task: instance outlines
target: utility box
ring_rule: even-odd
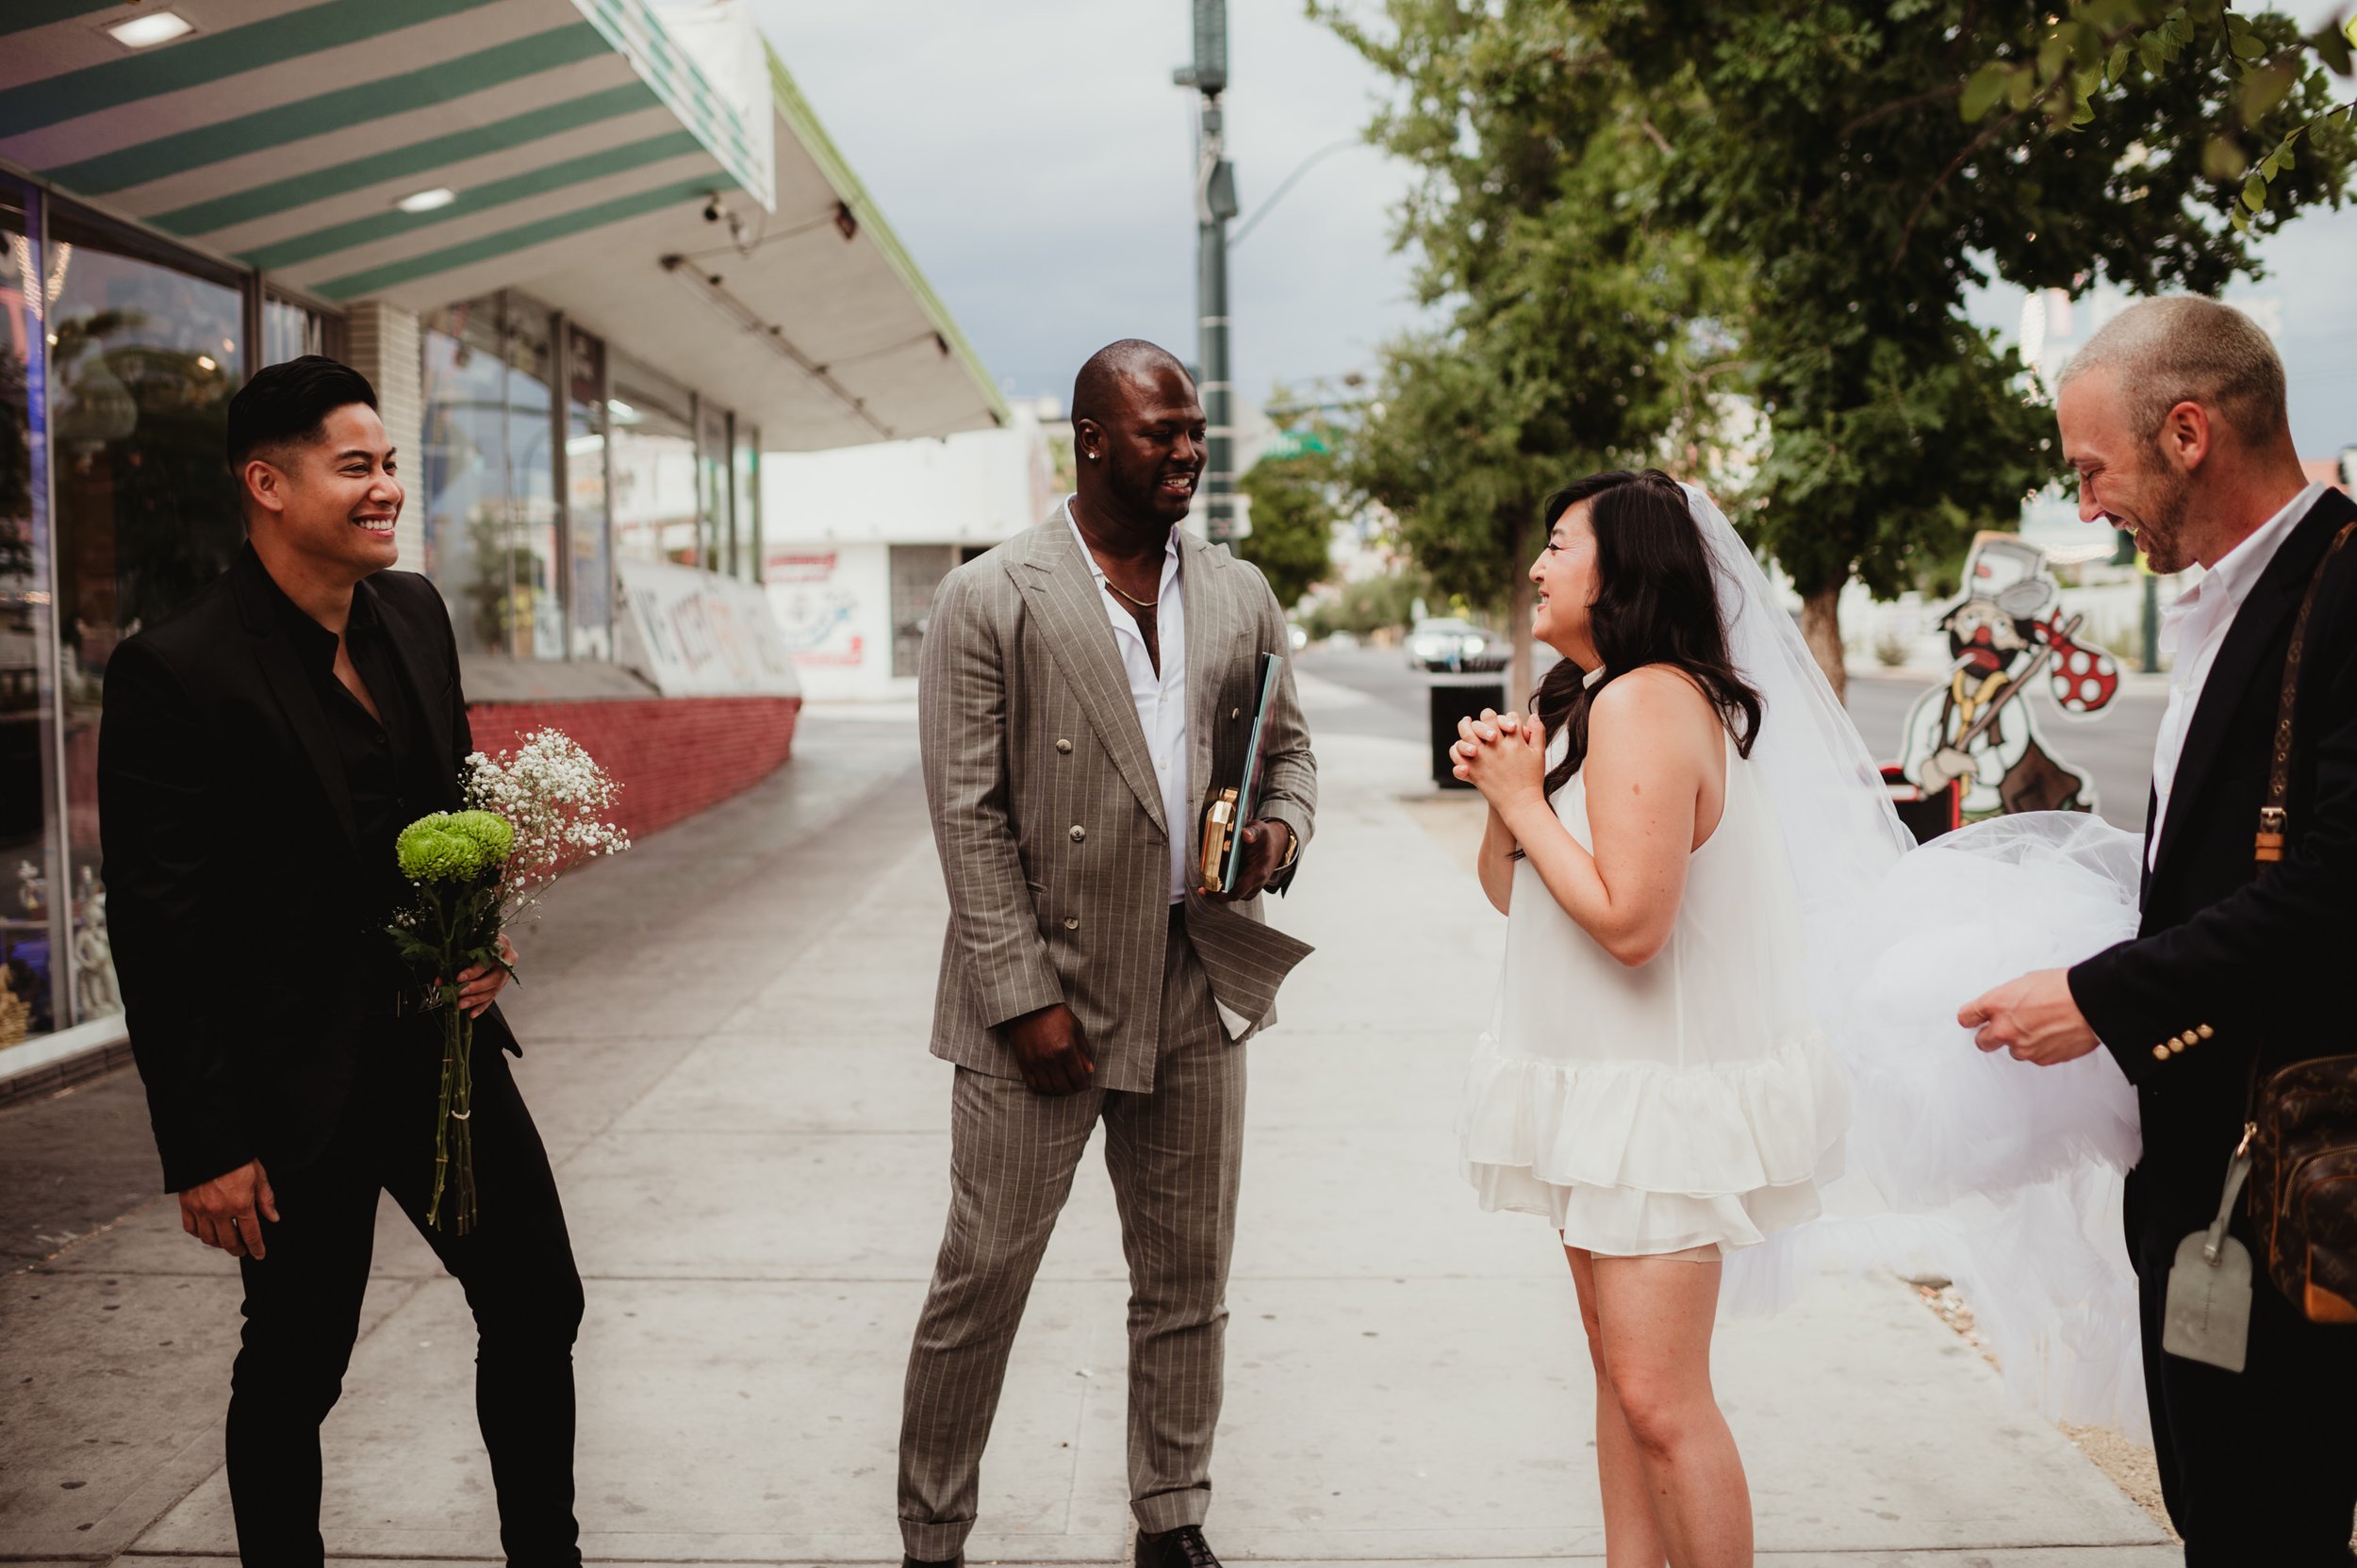
[[[1430,736],[1433,783],[1441,788],[1473,788],[1471,784],[1454,777],[1450,749],[1459,739],[1459,720],[1477,717],[1485,709],[1503,712],[1506,705],[1506,688],[1502,682],[1435,681],[1429,687]]]

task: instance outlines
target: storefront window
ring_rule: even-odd
[[[63,717],[67,885],[49,894],[73,901],[72,979],[79,1019],[118,1010],[98,883],[96,742],[104,670],[116,643],[176,607],[227,568],[244,536],[223,455],[227,404],[244,377],[243,299],[233,273],[210,274],[155,242],[52,206],[43,288],[50,300],[48,391],[56,517],[59,704]]]
[[[756,583],[762,579],[763,546],[760,512],[759,436],[757,430],[740,421],[735,424],[733,461],[735,488],[733,551],[734,575]]]
[[[608,414],[605,386],[604,346],[602,340],[576,328],[568,328],[567,354],[568,392],[565,474],[569,560],[571,651],[573,657],[604,659],[612,656],[613,575],[606,471]]]
[[[420,318],[424,410],[420,471],[425,569],[452,605],[453,620],[462,648],[479,649],[486,640],[463,589],[478,580],[477,542],[494,537],[504,501],[504,367],[502,361],[496,301],[485,300],[445,307]],[[496,647],[501,639],[495,622],[489,641]]]
[[[53,834],[57,784],[51,664],[53,631],[47,585],[49,543],[44,517],[46,478],[41,422],[40,337],[43,331],[43,272],[34,241],[26,193],[0,179],[0,1048],[58,1027],[60,998],[55,982],[55,956],[58,949],[48,889],[58,883]]]
[[[730,467],[730,414],[706,402],[700,408],[698,453],[698,493],[704,553],[701,563],[707,569],[727,576],[735,570],[731,552],[733,541],[733,486]]]
[[[505,311],[507,501],[503,553],[505,569],[507,651],[517,657],[564,658],[563,609],[559,594],[558,509],[555,484],[555,365],[548,313],[507,295]]]
[[[612,443],[614,548],[618,559],[668,560],[692,566],[703,564],[699,531],[698,459],[687,393],[616,354],[611,365],[610,437]]]
[[[523,658],[561,659],[564,652],[553,453],[553,368],[548,314],[512,295],[446,307],[421,319],[424,391],[424,525],[427,569],[450,603],[462,651]]]
[[[329,340],[329,318],[291,301],[273,296],[265,298],[262,308],[262,366],[281,363],[307,355],[328,355],[334,352]]]

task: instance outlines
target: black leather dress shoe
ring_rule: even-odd
[[[1136,1538],[1135,1568],[1222,1568],[1219,1560],[1209,1545],[1200,1527],[1185,1526],[1167,1531],[1149,1533],[1141,1531]]]
[[[903,1568],[964,1568],[964,1560],[962,1555],[948,1560],[936,1561],[917,1559],[903,1555]]]

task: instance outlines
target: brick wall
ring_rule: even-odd
[[[604,701],[486,702],[469,705],[475,748],[492,753],[517,746],[523,734],[551,725],[564,731],[623,784],[616,819],[635,838],[675,822],[751,786],[788,760],[800,698],[713,697]]]
[[[403,569],[423,570],[423,393],[420,321],[414,313],[374,301],[350,305],[346,315],[347,362],[371,379],[378,395],[380,415],[410,487],[411,504],[405,506],[395,529]]]

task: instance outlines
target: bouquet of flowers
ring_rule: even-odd
[[[453,1198],[448,1224],[460,1234],[470,1231],[477,1215],[470,1129],[472,1019],[459,1004],[459,974],[478,966],[512,969],[503,935],[560,876],[585,861],[629,849],[628,834],[605,819],[621,787],[562,731],[545,728],[525,736],[516,752],[470,754],[460,779],[466,810],[424,816],[401,832],[396,848],[397,865],[414,894],[388,929],[399,951],[420,973],[444,1018],[444,1044],[436,1132],[436,1167],[427,1222],[441,1227],[445,1196]]]

